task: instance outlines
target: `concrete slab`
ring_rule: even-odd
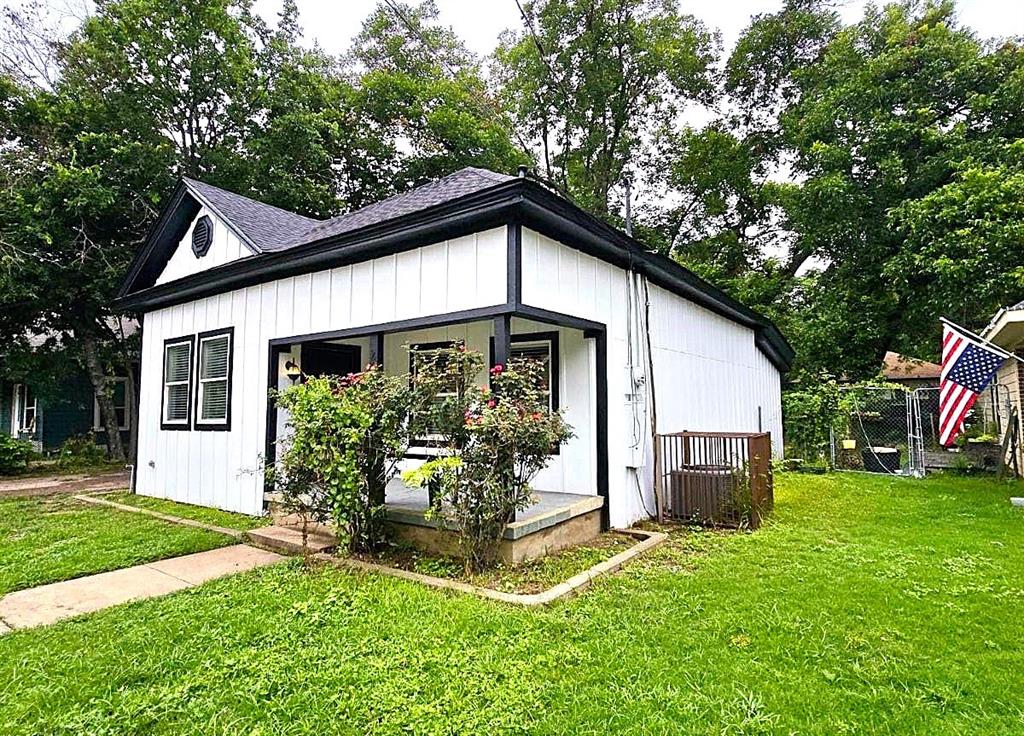
[[[302,554],[303,549],[301,528],[290,526],[273,525],[248,531],[245,536],[255,545],[291,555]],[[307,547],[310,553],[320,553],[334,549],[337,545],[337,538],[332,534],[326,534],[322,532],[313,532],[308,535],[307,542]]]
[[[52,623],[68,617],[99,610],[130,601],[160,596],[220,577],[275,563],[285,559],[279,555],[243,545],[235,545],[209,551],[56,583],[11,593],[0,599],[0,620],[10,629],[28,628]]]

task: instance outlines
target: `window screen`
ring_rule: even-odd
[[[191,389],[192,353],[191,338],[185,341],[170,342],[165,345],[163,423],[167,425],[179,425],[187,427],[189,420],[189,404]]]
[[[197,408],[197,424],[226,425],[229,419],[232,336],[230,332],[222,332],[200,338],[199,347],[199,366]]]

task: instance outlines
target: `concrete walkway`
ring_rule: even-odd
[[[275,553],[240,544],[51,584],[11,593],[0,599],[0,635],[12,629],[29,628],[53,623],[64,618],[95,611],[130,601],[151,598],[198,585],[213,579],[276,563],[287,558]]]
[[[77,474],[27,477],[0,481],[0,498],[10,497],[39,496],[103,491],[125,489],[129,486],[130,476],[128,472],[118,471],[93,475],[85,474]]]

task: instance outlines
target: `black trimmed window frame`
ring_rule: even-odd
[[[416,362],[416,354],[429,353],[453,349],[466,344],[462,339],[409,344],[409,371],[410,381],[415,378],[417,369]],[[436,453],[432,454],[427,450],[439,448],[441,438],[437,435],[428,435],[411,438],[406,457],[411,458],[428,458],[435,457]]]
[[[161,421],[160,428],[164,430],[189,431],[191,427],[192,398],[194,379],[195,351],[196,335],[188,335],[164,340],[162,354],[161,413]],[[168,382],[168,352],[170,348],[182,345],[188,345],[187,379],[183,381],[179,379]],[[185,415],[183,419],[168,419],[168,410],[170,393],[168,388],[172,385],[177,386],[186,385],[185,410]]]
[[[233,385],[233,358],[235,350],[234,326],[198,333],[194,359],[195,364],[194,417],[194,431],[229,431],[231,427],[231,416]],[[226,336],[228,342],[226,358],[226,373],[222,376],[204,378],[202,374],[203,366],[203,350],[204,342],[210,342]],[[225,404],[224,419],[204,419],[202,404],[206,385],[221,382],[225,383]]]
[[[549,411],[554,412],[560,409],[560,374],[559,331],[544,331],[543,332],[521,333],[515,333],[510,336],[510,361],[517,358],[517,345],[521,348],[525,346],[548,344],[549,348]],[[490,353],[489,364],[492,369],[496,365],[494,336],[490,338]]]

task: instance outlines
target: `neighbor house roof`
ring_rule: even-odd
[[[119,309],[144,311],[196,299],[258,283],[363,261],[509,223],[520,223],[610,263],[646,275],[652,282],[753,330],[758,348],[781,370],[787,370],[793,361],[793,350],[774,324],[669,258],[649,251],[632,237],[593,216],[530,177],[505,175],[469,166],[441,179],[330,220],[318,221],[189,179],[181,181],[129,270],[117,300]],[[213,208],[256,254],[160,285],[155,282],[202,205]]]
[[[989,340],[1007,350],[1016,351],[1024,347],[1024,300],[1010,306],[1002,308],[995,314],[989,324],[981,334],[985,339]]]
[[[893,381],[912,379],[938,379],[941,371],[941,365],[889,351],[884,356],[882,374],[884,378]]]

